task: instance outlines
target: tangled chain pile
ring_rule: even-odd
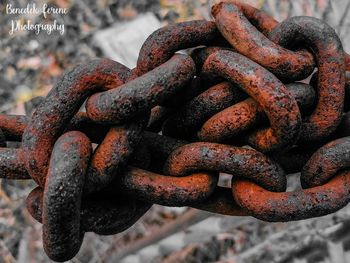
[[[154,203],[169,206],[188,206],[226,215],[247,215],[268,221],[290,221],[325,215],[339,210],[350,201],[350,138],[349,85],[346,70],[350,70],[350,61],[335,31],[322,21],[309,17],[294,17],[279,23],[261,11],[243,3],[228,1],[214,5],[211,12],[216,22],[200,20],[166,26],[153,33],[146,41],[141,49],[136,68],[131,70],[116,62],[106,59],[98,59],[67,72],[30,117],[5,115],[0,115],[0,126],[3,135],[0,156],[1,177],[9,179],[33,179],[38,185],[27,198],[27,207],[32,216],[43,224],[44,249],[51,259],[61,261],[70,259],[79,251],[85,232],[91,231],[103,235],[119,233],[134,224]],[[301,190],[286,192],[287,174],[301,171]],[[220,172],[232,174],[232,189],[217,186]],[[6,141],[22,141],[21,148],[6,148]],[[85,101],[86,112],[78,112]],[[187,48],[187,55],[175,53]],[[295,82],[309,77],[309,81]]]

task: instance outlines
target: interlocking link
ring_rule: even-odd
[[[53,261],[65,261],[74,257],[79,250],[86,232],[108,235],[119,233],[130,227],[155,204],[170,206],[187,206],[229,216],[252,216],[262,220],[274,222],[297,220],[326,215],[344,207],[350,200],[350,56],[344,52],[338,36],[330,26],[318,19],[307,17],[292,17],[280,23],[262,11],[234,0],[221,0],[211,8],[215,21],[198,20],[169,25],[159,29],[149,36],[141,48],[136,68],[132,69],[108,59],[97,59],[68,71],[41,102],[31,117],[0,114],[0,178],[16,180],[34,180],[38,186],[26,198],[28,212],[43,225],[44,250]],[[289,173],[300,173],[301,188],[291,192],[285,192]],[[231,186],[218,186],[220,173],[232,174]],[[14,148],[7,147],[7,142],[17,142]],[[86,111],[79,111],[84,104]]]

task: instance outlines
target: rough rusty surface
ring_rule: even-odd
[[[219,51],[209,56],[203,67],[203,71],[207,74],[216,74],[236,84],[241,88],[256,101],[257,101],[266,114],[271,124],[271,128],[262,129],[252,133],[248,139],[249,144],[255,148],[264,152],[278,150],[294,143],[299,136],[301,124],[301,115],[296,101],[286,87],[271,73],[254,62],[239,54],[229,51]]]
[[[231,0],[230,1],[230,2],[234,2],[235,4],[244,15],[249,21],[253,25],[266,36],[278,25],[278,21],[276,20],[265,12],[250,5],[239,1]]]
[[[71,259],[79,250],[82,243],[83,235],[80,226],[80,218],[81,200],[85,176],[88,166],[88,162],[92,152],[91,144],[88,138],[81,132],[73,131],[64,134],[58,139],[53,148],[44,190],[42,213],[44,250],[51,259],[57,261],[65,261]]]
[[[228,82],[223,82],[214,86],[197,96],[187,103],[179,110],[178,110],[165,121],[162,128],[162,134],[169,136],[173,136],[186,139],[194,138],[195,133],[206,120],[213,115],[238,102],[247,96],[238,87]]]
[[[325,184],[328,181],[336,174],[340,171],[348,169],[350,166],[350,137],[346,137],[333,141],[325,145],[316,151],[309,160],[303,168],[301,174],[301,182],[303,187],[306,188],[318,186]]]
[[[103,140],[109,129],[109,126],[94,123],[91,119],[90,120],[85,112],[77,112],[75,116],[70,120],[69,124],[65,128],[64,132],[75,130],[80,131],[86,134],[92,142],[99,143]],[[4,134],[7,141],[22,141],[22,136],[30,121],[30,117],[23,115],[12,115],[0,114],[0,127]]]
[[[196,143],[187,144],[175,150],[169,157],[164,167],[165,174],[169,174],[177,176],[185,176],[190,173],[203,170],[208,171],[229,173],[236,177],[247,178],[272,191],[285,191],[286,187],[286,178],[283,170],[273,161],[261,153],[253,149],[243,148],[213,143],[198,142]]]
[[[131,70],[112,60],[100,59],[77,67],[66,73],[46,98],[33,99],[26,107],[28,117],[0,114],[0,178],[15,179],[32,179],[40,185],[30,193],[27,199],[28,212],[37,220],[43,223],[44,248],[51,259],[62,261],[71,259],[79,250],[85,232],[94,232],[101,235],[117,234],[132,226],[154,203],[171,206],[189,206],[215,213],[234,216],[254,216],[265,221],[290,221],[325,215],[341,208],[350,201],[350,140],[349,83],[350,61],[333,29],[317,19],[302,17],[291,18],[280,24],[267,14],[248,5],[234,0],[225,1],[212,8],[215,22],[193,21],[166,26],[153,33],[143,45],[136,69]],[[302,187],[307,188],[285,193],[287,182],[286,173],[301,172]],[[306,77],[306,84],[291,82]],[[233,182],[231,188],[223,188],[229,179]],[[85,101],[86,112],[78,112]],[[318,71],[310,77],[316,63]],[[231,174],[220,177],[221,172]]]
[[[303,43],[311,49],[317,59],[318,75],[317,85],[318,101],[317,105],[313,113],[304,121],[300,138],[303,141],[311,141],[321,139],[332,133],[340,123],[343,111],[345,90],[345,60],[343,48],[340,40],[334,29],[321,20],[310,17],[292,17],[279,24],[271,33],[270,37],[274,41],[285,47],[293,46],[299,43]]]
[[[104,123],[119,123],[128,120],[145,111],[157,105],[178,92],[186,83],[194,77],[195,67],[193,60],[189,56],[176,54],[171,59],[160,66],[138,78],[131,81],[115,89],[100,93],[95,94],[88,99],[86,106],[87,113],[90,118],[97,122]]]
[[[18,141],[22,140],[22,135],[24,131],[25,128],[27,127],[28,119],[26,116],[10,115],[4,114],[0,114],[0,127],[7,141]]]
[[[309,189],[290,192],[277,193],[268,191],[252,182],[244,180],[232,180],[232,192],[236,202],[251,215],[262,220],[272,222],[280,222],[297,220],[301,220],[313,217],[323,216],[334,212],[347,205],[350,200],[350,172],[346,171],[339,174],[324,185],[315,187]]]
[[[159,29],[150,35],[141,48],[137,62],[136,75],[142,75],[159,66],[170,59],[176,51],[196,46],[209,44],[221,37],[213,21],[198,20],[196,21],[192,21],[180,23],[173,25],[169,25]]]
[[[260,126],[264,126],[268,125],[268,119],[262,107],[255,101],[251,98],[248,98],[221,111],[210,118],[205,122],[198,132],[198,136],[201,140],[217,142],[227,142],[231,139],[247,131]],[[308,113],[312,109],[316,101],[316,97],[314,89],[309,85],[301,83],[286,84],[287,88],[291,93],[297,102],[301,113],[303,114]]]
[[[232,192],[231,188],[219,187],[217,187],[212,195],[203,202],[199,203],[196,203],[192,204],[192,207],[203,210],[213,213],[232,216],[247,216],[248,214],[233,200],[232,199]]]
[[[32,116],[30,122],[23,135],[23,145],[24,155],[32,157],[25,159],[28,172],[39,186],[44,186],[45,178],[47,172],[50,155],[54,144],[57,139],[62,133],[69,122],[78,110],[87,97],[101,88],[108,89],[118,86],[124,82],[129,73],[129,69],[119,63],[106,59],[97,59],[87,64],[78,66],[65,74],[62,78],[50,92],[44,101],[38,107]]]
[[[225,50],[236,51],[232,48],[228,48],[213,46],[215,47],[200,47],[193,49],[190,53],[190,55],[193,59],[196,65],[198,75],[201,75],[202,68],[207,58],[212,54],[220,50]],[[207,76],[207,78],[211,78],[214,76]]]
[[[9,179],[31,179],[25,167],[25,163],[23,161],[22,154],[22,150],[20,149],[6,148],[0,148],[0,178]]]
[[[147,212],[151,205],[141,201],[133,199],[128,196],[116,195],[107,196],[98,194],[82,200],[80,215],[80,226],[82,231],[87,232],[93,232],[102,235],[119,233],[130,227]],[[26,200],[26,204],[28,211],[34,219],[41,223],[42,222],[43,190],[39,187],[37,187],[29,194]]]
[[[273,73],[279,78],[288,81],[302,80],[311,74],[314,68],[314,64],[312,55],[305,51],[290,51],[276,44],[270,40],[254,27],[234,3],[220,3],[212,6],[212,14],[215,18],[215,22],[219,30],[231,45],[240,53],[246,56],[264,67]]]
[[[203,201],[211,195],[215,189],[218,179],[218,175],[207,173],[194,173],[185,177],[169,176],[154,173],[133,167],[127,167],[122,175],[119,176],[114,182],[110,191],[114,192],[116,188],[123,193],[131,194],[135,197],[147,202],[170,206],[185,206],[197,202]]]
[[[97,191],[107,186],[121,171],[125,166],[133,153],[141,138],[143,129],[146,127],[146,118],[142,116],[135,121],[124,124],[125,125],[114,126],[109,130],[101,144],[95,149],[94,154],[91,159],[88,171],[88,175],[84,187],[85,193],[87,194],[91,192]]]

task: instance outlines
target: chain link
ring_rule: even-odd
[[[154,32],[143,44],[134,70],[108,59],[97,59],[87,64],[78,66],[66,73],[39,105],[32,116],[0,115],[0,177],[6,179],[32,179],[39,185],[27,196],[26,205],[31,215],[43,225],[44,248],[49,257],[56,261],[70,260],[79,250],[86,231],[108,236],[121,232],[133,225],[153,204],[169,206],[187,206],[231,216],[251,216],[271,222],[298,220],[325,215],[339,210],[350,201],[350,136],[350,56],[344,52],[339,38],[333,29],[319,19],[308,17],[293,17],[279,23],[267,14],[248,5],[231,0],[215,4],[211,11],[216,22],[200,20],[168,25]],[[286,193],[287,174],[300,172],[301,189]],[[218,186],[219,173],[232,174],[232,188]],[[7,141],[22,142],[19,148],[6,148]],[[78,112],[85,101],[86,112]],[[176,53],[186,48],[186,55]],[[298,82],[307,78],[311,80]]]

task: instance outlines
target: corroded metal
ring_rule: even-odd
[[[350,200],[350,172],[346,171],[341,173],[322,186],[319,186],[308,189],[289,192],[278,193],[269,191],[252,182],[243,180],[232,180],[232,192],[236,202],[251,215],[262,220],[272,222],[280,222],[297,220],[301,220],[309,218],[322,216],[336,211],[347,205]]]
[[[271,124],[271,128],[263,129],[254,132],[249,136],[248,141],[250,145],[263,152],[279,150],[294,143],[299,136],[301,124],[301,115],[296,101],[288,90],[273,74],[254,62],[239,54],[231,51],[221,50],[214,53],[208,57],[203,67],[204,74],[215,74],[225,78],[230,81],[236,84],[255,100],[257,101],[264,110]]]
[[[157,105],[173,95],[180,90],[194,76],[195,68],[194,62],[189,56],[181,55],[174,55],[172,58],[160,66],[145,74],[141,77],[135,79],[115,89],[93,95],[87,101],[86,109],[89,117],[96,122],[105,123],[119,123],[134,117],[148,109]]]
[[[283,48],[270,40],[254,27],[243,14],[235,4],[231,3],[224,3],[222,2],[212,7],[212,14],[219,30],[228,41],[237,51],[263,66],[267,69],[275,74],[279,78],[290,81],[301,80],[311,74],[314,68],[313,57],[308,52],[302,51],[298,51],[294,52]]]
[[[261,153],[253,149],[250,149],[212,143],[197,142],[197,143],[186,144],[186,145],[176,149],[169,157],[164,167],[164,173],[180,176],[184,176],[191,172],[204,170],[208,171],[223,172],[231,174],[240,177],[248,178],[272,191],[286,191],[286,178],[283,171],[278,165]]]
[[[47,96],[43,98],[32,116],[0,115],[0,179],[33,180],[39,185],[27,196],[26,205],[30,214],[43,225],[44,248],[50,258],[57,261],[69,260],[78,252],[86,231],[106,235],[119,233],[133,225],[154,203],[169,206],[186,206],[231,216],[251,216],[272,222],[296,220],[325,215],[339,210],[350,201],[350,56],[343,51],[340,41],[333,29],[320,20],[306,17],[289,18],[281,24],[264,12],[246,4],[233,0],[223,0],[212,8],[215,21],[198,20],[165,26],[152,34],[142,46],[136,67],[132,70],[116,62],[106,59],[99,59],[76,67],[66,73]],[[287,173],[301,172],[301,185],[304,189],[286,193]],[[218,186],[220,173],[232,174],[231,188]],[[84,103],[87,112],[79,111]],[[318,72],[310,76],[316,65]],[[306,78],[302,83],[290,82]]]
[[[317,83],[318,103],[313,113],[304,121],[300,138],[303,141],[309,141],[321,139],[332,133],[340,123],[344,107],[345,85],[345,56],[341,42],[334,29],[321,20],[310,17],[292,17],[279,24],[273,31],[273,41],[285,47],[291,46],[297,43],[306,43],[314,53],[317,59],[318,75]]]

